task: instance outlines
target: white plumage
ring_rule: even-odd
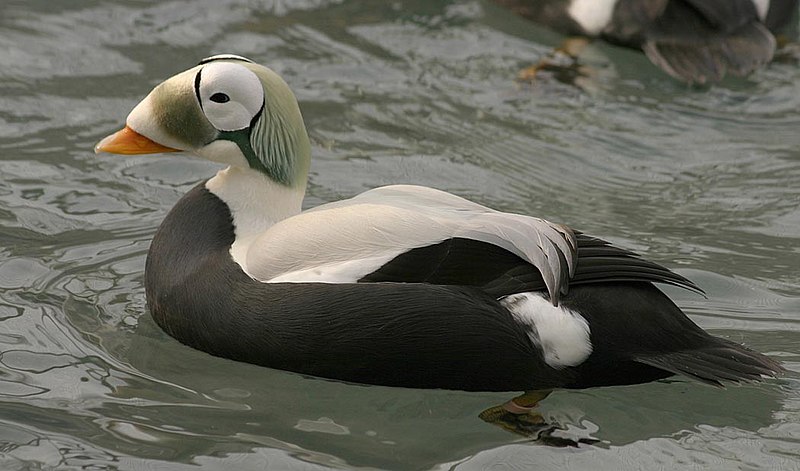
[[[350,199],[324,205],[287,218],[285,214],[270,216],[262,206],[252,204],[263,200],[249,191],[220,193],[222,188],[253,188],[254,185],[236,184],[230,180],[252,178],[252,174],[239,174],[228,171],[209,181],[207,187],[225,200],[232,209],[237,238],[232,251],[233,259],[253,278],[267,282],[312,282],[349,283],[357,281],[403,253],[412,249],[432,245],[456,236],[491,243],[507,249],[536,266],[542,273],[551,296],[557,298],[561,280],[573,272],[575,263],[575,241],[572,232],[564,226],[529,216],[500,212],[445,192],[425,187],[406,185],[395,185],[373,189]],[[224,187],[217,182],[220,178],[227,180]]]
[[[533,344],[537,346],[542,352],[546,363],[553,368],[560,369],[571,366],[577,366],[586,360],[592,352],[593,348],[590,338],[590,326],[579,313],[561,306],[554,306],[538,293],[518,293],[504,298],[501,302],[518,322],[531,328],[530,338]]]
[[[770,7],[771,0],[752,0],[755,7],[760,20],[765,21],[768,12]]]
[[[596,35],[600,33],[611,21],[617,0],[572,0],[568,9],[569,16],[582,27],[587,34]]]

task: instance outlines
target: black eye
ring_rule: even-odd
[[[217,103],[227,103],[230,99],[228,95],[220,92],[219,92],[210,96],[210,100]]]

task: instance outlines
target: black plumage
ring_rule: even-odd
[[[781,367],[770,359],[725,340],[714,338],[692,323],[651,281],[669,282],[692,289],[697,287],[678,275],[598,239],[579,234],[577,278],[560,304],[581,314],[591,326],[592,355],[581,365],[559,369],[549,366],[530,336],[530,327],[518,323],[498,299],[518,291],[546,291],[540,274],[511,253],[491,245],[461,238],[410,251],[355,284],[304,283],[261,283],[247,276],[229,255],[236,234],[228,206],[200,184],[183,197],[170,212],[155,235],[148,255],[145,278],[148,305],[158,325],[181,342],[214,355],[299,373],[352,382],[405,387],[495,391],[570,388],[639,383],[679,373],[708,382],[746,380],[780,371]]]
[[[372,273],[362,278],[360,282],[377,282],[386,281],[451,285],[467,285],[479,287],[491,295],[497,297],[528,291],[547,291],[541,274],[535,267],[518,256],[500,247],[484,242],[463,238],[452,238],[433,245],[413,249],[400,255]],[[701,289],[688,279],[658,264],[642,259],[632,252],[613,246],[607,242],[578,232],[576,236],[578,260],[573,278],[562,282],[563,286],[608,282],[635,281],[661,282],[678,286],[702,293]],[[567,278],[566,262],[562,262],[562,275]]]
[[[402,283],[352,284],[300,283],[260,283],[248,277],[232,259],[228,251],[234,239],[234,229],[228,207],[201,184],[184,196],[170,212],[156,234],[148,254],[145,276],[147,300],[155,321],[169,334],[183,343],[217,356],[317,376],[353,382],[395,386],[473,390],[520,390],[532,382],[554,388],[562,382],[559,374],[545,365],[539,352],[529,343],[526,330],[512,321],[511,316],[494,298],[475,288]]]

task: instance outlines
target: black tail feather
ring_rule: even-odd
[[[723,386],[723,382],[741,382],[758,381],[766,377],[773,377],[785,371],[779,363],[761,354],[748,349],[736,343],[718,338],[714,338],[715,343],[706,347],[638,357],[636,361],[674,373],[686,376],[697,381],[716,386]]]

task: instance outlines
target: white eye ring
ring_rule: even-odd
[[[196,91],[204,114],[214,127],[221,131],[234,131],[248,128],[252,120],[261,109],[264,104],[264,91],[263,86],[256,74],[243,65],[229,62],[213,62],[204,66],[198,73],[199,80],[196,80]]]

